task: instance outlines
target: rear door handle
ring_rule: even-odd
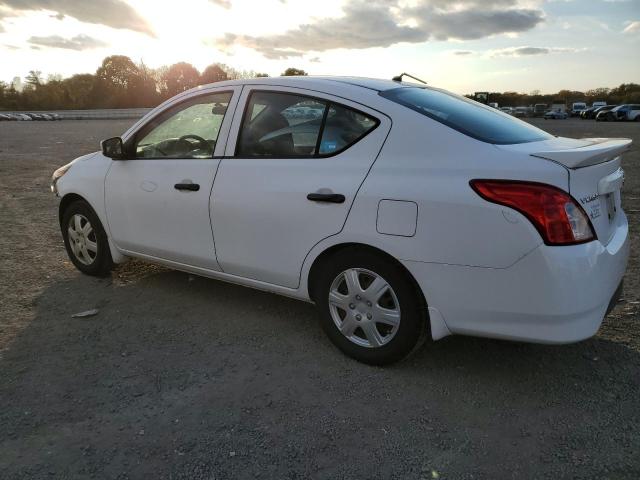
[[[331,193],[309,193],[306,198],[311,201],[318,202],[336,203],[339,204],[344,203],[345,199],[345,196],[341,194]]]
[[[178,183],[174,185],[174,188],[178,190],[191,191],[198,191],[200,188],[199,184],[191,183]]]

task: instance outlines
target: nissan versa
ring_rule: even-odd
[[[102,141],[102,151],[80,157],[53,174],[52,190],[60,197],[59,218],[66,248],[73,264],[85,274],[102,275],[131,256],[190,272],[316,303],[326,335],[346,354],[366,363],[385,364],[404,358],[429,335],[435,341],[453,333],[544,343],[576,342],[594,335],[619,294],[629,252],[627,219],[621,207],[621,156],[632,144],[628,139],[574,139],[555,137],[505,113],[439,89],[396,81],[337,77],[290,77],[221,82],[187,91],[157,107],[120,136]]]

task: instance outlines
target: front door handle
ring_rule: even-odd
[[[174,189],[185,191],[199,191],[200,187],[200,185],[199,184],[191,183],[178,183],[174,185]]]
[[[345,196],[341,194],[331,193],[314,193],[309,193],[306,198],[311,201],[318,202],[336,203],[339,204],[344,203],[345,199]]]

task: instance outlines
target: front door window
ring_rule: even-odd
[[[214,152],[220,129],[232,95],[230,91],[201,96],[187,101],[163,113],[146,125],[136,137],[135,146],[135,157],[144,159],[157,158],[203,159],[212,157]]]

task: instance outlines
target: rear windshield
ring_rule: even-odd
[[[380,92],[380,95],[390,100],[405,106],[475,139],[492,144],[514,144],[538,141],[549,139],[551,135],[525,122],[503,113],[498,110],[456,95],[433,89],[414,87],[404,87]]]

